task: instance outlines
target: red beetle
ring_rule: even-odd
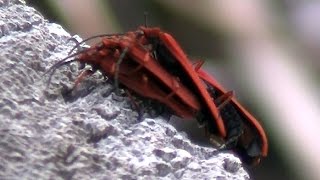
[[[266,157],[268,152],[268,142],[264,130],[258,121],[233,97],[233,93],[224,89],[214,78],[200,68],[203,63],[198,63],[194,69],[191,62],[178,43],[170,34],[163,32],[158,28],[139,27],[139,29],[143,32],[145,40],[139,40],[145,45],[151,45],[154,56],[165,69],[181,79],[182,83],[194,92],[201,99],[202,105],[201,110],[204,116],[207,117],[207,124],[208,131],[216,138],[212,139],[216,143],[218,138],[224,140],[220,149],[234,149],[247,164],[259,164],[261,157]],[[216,135],[218,131],[219,136]]]
[[[194,118],[200,110],[200,103],[196,96],[174,76],[168,72],[152,57],[150,52],[143,48],[138,42],[136,37],[137,33],[128,32],[127,34],[110,36],[103,38],[101,42],[90,48],[78,52],[67,57],[53,65],[47,72],[52,71],[52,73],[61,66],[76,61],[82,64],[88,64],[92,66],[94,70],[89,70],[83,71],[76,81],[75,86],[84,78],[94,73],[95,70],[99,70],[109,78],[119,82],[130,90],[143,97],[153,99],[167,106],[175,114],[183,118]],[[50,76],[51,79],[52,74]]]

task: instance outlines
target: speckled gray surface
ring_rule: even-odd
[[[72,102],[65,102],[61,94],[63,87],[71,87],[78,73],[75,65],[58,69],[48,89],[46,85],[47,77],[43,74],[53,63],[66,56],[74,44],[66,42],[71,36],[59,26],[48,22],[37,11],[18,0],[0,0],[0,143],[0,179],[221,179],[249,179],[249,176],[238,159],[227,153],[215,154],[215,149],[202,147],[191,143],[184,134],[179,132],[171,125],[161,118],[151,119],[147,118],[140,122],[136,121],[137,113],[129,108],[129,103],[127,99],[120,101],[111,96],[105,97],[112,87],[98,74],[90,78],[83,83],[82,87],[86,93],[81,97]]]

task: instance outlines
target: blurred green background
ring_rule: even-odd
[[[144,11],[148,12],[148,25],[160,27],[174,36],[191,58],[205,60],[205,68],[212,74],[228,89],[235,90],[237,98],[259,119],[264,126],[269,139],[270,153],[257,168],[247,168],[253,179],[264,180],[271,179],[275,180],[286,179],[295,180],[302,179],[319,179],[320,158],[318,156],[320,149],[318,138],[320,134],[319,109],[320,31],[320,1],[259,0],[234,1],[228,0],[223,1],[209,0],[198,1],[186,0],[140,0],[136,1],[122,0],[95,0],[91,1],[81,0],[76,1],[68,0],[50,0],[34,1],[30,0],[26,2],[37,9],[51,22],[55,22],[61,25],[72,34],[77,34],[85,38],[101,33],[124,32],[134,30],[140,25],[144,25]]]

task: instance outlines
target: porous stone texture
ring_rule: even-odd
[[[249,179],[249,175],[244,169],[239,159],[228,153],[217,153],[215,149],[210,147],[202,147],[190,142],[185,134],[178,132],[175,128],[160,117],[154,119],[146,118],[138,123],[136,111],[131,109],[129,98],[116,96],[111,90],[113,85],[106,82],[102,76],[98,73],[84,81],[79,89],[81,96],[68,101],[64,101],[69,94],[63,93],[67,87],[71,87],[78,73],[77,65],[62,67],[57,70],[49,86],[47,86],[48,76],[43,73],[56,62],[67,56],[69,50],[74,46],[74,42],[68,42],[70,35],[60,26],[44,19],[41,14],[31,7],[26,6],[23,1],[15,0],[0,0],[0,146],[0,179],[221,179]]]

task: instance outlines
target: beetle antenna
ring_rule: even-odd
[[[86,42],[96,38],[110,37],[115,36],[120,36],[125,34],[123,33],[116,33],[112,34],[100,34],[89,37],[79,42],[78,43],[77,39],[73,38],[69,38],[67,41],[67,42],[72,41],[74,41],[76,44],[69,52],[68,54],[71,54],[76,48],[80,47],[80,45]]]
[[[47,82],[47,87],[48,87],[51,81],[51,79],[56,70],[57,69],[62,66],[67,65],[73,62],[78,61],[78,58],[70,59],[71,58],[77,56],[90,50],[91,49],[84,49],[86,50],[79,51],[75,53],[70,55],[59,61],[50,67],[43,75],[44,76],[48,74],[49,72],[49,78]]]
[[[147,27],[148,26],[147,22],[148,12],[146,10],[144,13],[144,21],[145,19],[144,26]]]

